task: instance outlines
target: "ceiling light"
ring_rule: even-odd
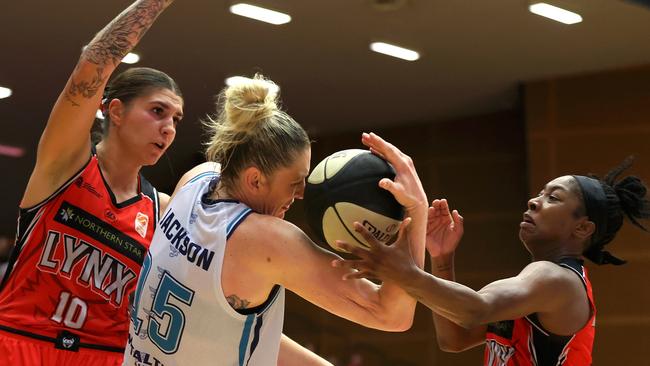
[[[129,64],[133,64],[137,63],[140,59],[140,57],[138,54],[132,53],[128,53],[122,60],[123,63]]]
[[[382,42],[375,42],[370,44],[370,49],[373,51],[394,57],[409,61],[413,61],[418,60],[420,56],[418,52],[408,49],[394,45]]]
[[[0,144],[0,155],[1,155],[18,158],[23,156],[25,152],[26,151],[22,148],[14,146]]]
[[[4,87],[0,87],[0,99],[3,99],[8,97],[12,95],[12,90],[8,88]]]
[[[578,14],[555,6],[545,3],[536,3],[529,6],[529,10],[533,13],[565,24],[574,24],[582,22],[582,17]]]
[[[291,16],[283,13],[248,4],[242,3],[231,5],[230,9],[231,13],[242,16],[265,22],[276,25],[284,24],[291,21]]]
[[[230,77],[226,78],[225,83],[227,86],[231,86],[235,85],[251,80],[251,79],[245,77],[239,76],[232,76],[234,77]],[[278,93],[280,88],[277,84],[271,82],[267,82],[269,85],[269,89],[271,92]]]

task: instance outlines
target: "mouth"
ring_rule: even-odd
[[[533,227],[535,226],[535,222],[532,218],[528,213],[524,213],[522,222],[520,223],[520,227]]]
[[[165,148],[165,144],[163,143],[153,143],[158,149],[163,150]]]

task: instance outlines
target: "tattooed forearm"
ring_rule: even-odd
[[[80,63],[72,74],[69,85],[64,94],[65,99],[74,106],[80,106],[80,101],[76,98],[81,97],[87,99],[95,97],[102,89],[111,72],[121,61],[124,56],[135,46],[152,24],[157,17],[173,0],[139,0],[126,9],[98,33],[82,53],[81,59],[97,66],[92,74],[81,73]]]
[[[101,66],[110,64],[117,66],[121,60],[135,45],[139,41],[149,28],[157,17],[171,1],[169,0],[142,0],[133,4],[119,15],[100,32],[93,40],[84,51],[83,57],[90,62]]]
[[[250,302],[244,299],[240,299],[237,295],[231,295],[226,297],[227,300],[233,309],[239,310],[240,309],[245,309],[250,303]]]

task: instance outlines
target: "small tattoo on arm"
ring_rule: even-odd
[[[238,310],[247,308],[250,303],[250,302],[244,299],[240,299],[237,295],[231,295],[226,297],[226,298],[228,302],[231,306],[234,309]]]

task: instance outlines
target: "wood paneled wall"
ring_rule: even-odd
[[[507,111],[484,116],[433,124],[412,124],[397,128],[375,131],[399,147],[413,158],[429,198],[447,198],[452,206],[460,211],[465,219],[466,233],[457,256],[458,280],[477,289],[496,279],[516,274],[528,262],[528,256],[517,238],[518,227],[527,197],[525,169],[525,133],[523,119],[520,113]],[[476,365],[481,363],[483,349],[479,348],[460,354],[446,354],[438,350],[430,311],[419,304],[414,325],[410,331],[403,333],[387,333],[367,329],[329,314],[295,296],[288,296],[285,329],[287,334],[305,344],[311,344],[320,355],[334,357],[336,365],[347,366],[354,353],[360,354],[364,362],[360,365]],[[360,131],[355,133],[316,137],[313,146],[312,167],[330,153],[347,148],[361,148]],[[298,203],[290,212],[288,218],[310,233],[302,217],[303,207]]]
[[[476,289],[496,279],[514,275],[529,262],[529,257],[518,239],[518,225],[528,197],[540,190],[547,181],[559,175],[588,173],[603,174],[631,153],[637,156],[635,163],[629,172],[649,182],[650,178],[650,66],[631,69],[532,82],[523,86],[522,112],[510,111],[442,123],[408,124],[402,127],[376,131],[399,147],[413,158],[429,198],[448,198],[453,208],[458,208],[465,218],[466,233],[456,258],[458,280]],[[286,333],[342,366],[353,365],[479,365],[482,361],[481,347],[459,354],[447,354],[438,350],[429,310],[418,304],[414,327],[407,332],[395,334],[370,330],[333,316],[295,296],[289,295],[285,328]],[[587,265],[593,282],[598,310],[594,365],[650,365],[650,286],[646,283],[650,273],[650,236],[626,223],[610,250],[628,260],[628,264],[621,267]],[[361,148],[360,131],[336,136],[315,136],[312,166],[332,152],[347,148]],[[302,208],[299,203],[289,214],[290,219],[309,232],[302,218]],[[351,363],[354,354],[362,355],[363,363]]]
[[[548,180],[560,175],[593,173],[602,176],[629,155],[636,155],[636,162],[627,173],[640,176],[646,183],[650,182],[650,67],[639,67],[624,70],[577,76],[534,82],[526,86],[525,99],[529,192],[539,191]],[[593,365],[650,365],[650,286],[647,282],[650,272],[650,236],[626,222],[616,239],[606,247],[613,253],[629,261],[622,267],[588,265],[595,293],[598,315]]]

